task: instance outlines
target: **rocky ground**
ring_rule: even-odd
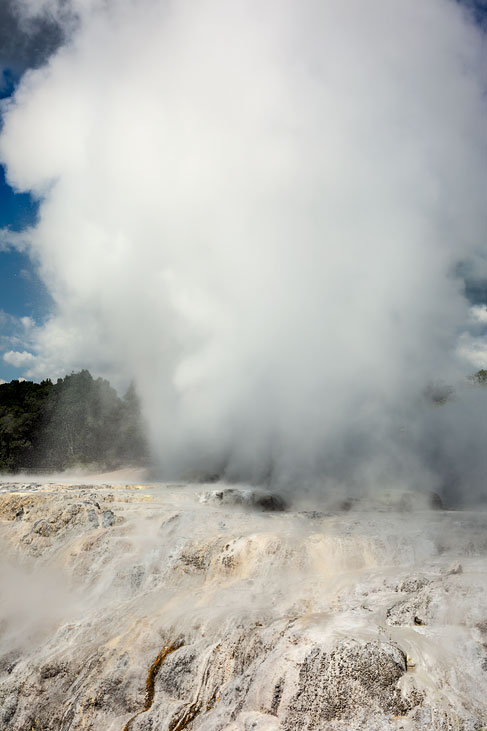
[[[478,730],[487,727],[487,513],[434,510],[414,494],[369,503],[354,500],[316,509],[292,506],[263,492],[223,486],[65,485],[3,481],[0,486],[0,730],[60,730],[133,731],[198,729],[202,731],[404,729]]]

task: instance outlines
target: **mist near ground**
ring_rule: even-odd
[[[122,384],[134,376],[150,431],[154,459],[163,478],[222,478],[261,483],[293,491],[360,490],[391,487],[438,491],[457,502],[479,499],[485,491],[486,389],[468,382],[465,376],[484,365],[485,352],[471,334],[472,314],[460,269],[485,270],[485,42],[466,6],[445,0],[411,3],[387,0],[323,2],[164,2],[160,0],[55,3],[23,1],[18,7],[30,24],[48,15],[59,23],[66,41],[43,68],[26,73],[14,97],[4,103],[0,151],[11,185],[34,193],[41,201],[38,224],[23,237],[55,304],[50,319],[30,332],[28,377],[50,377],[84,367]],[[450,384],[455,392],[445,400],[430,397]]]

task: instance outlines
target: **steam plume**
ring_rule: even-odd
[[[469,489],[476,494],[482,487],[482,416],[451,404],[433,412],[420,397],[429,381],[456,383],[469,368],[456,353],[460,335],[470,314],[461,279],[455,276],[460,262],[476,260],[485,232],[482,192],[485,184],[484,90],[481,77],[482,35],[459,4],[445,0],[411,3],[387,0],[328,2],[305,0],[166,2],[153,0],[32,4],[21,4],[30,21],[40,9],[58,19],[68,40],[42,69],[26,73],[13,100],[6,105],[0,149],[11,183],[42,198],[39,222],[30,235],[30,247],[56,305],[51,317],[37,332],[32,346],[37,359],[29,375],[46,376],[85,366],[121,381],[135,374],[150,425],[153,445],[165,475],[223,473],[230,477],[304,484],[325,476],[335,484],[411,484],[438,488],[446,478],[440,469],[447,444],[457,445],[456,470],[469,466]],[[475,440],[462,452],[455,435],[460,428]]]

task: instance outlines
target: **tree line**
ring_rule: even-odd
[[[149,452],[142,421],[139,401],[134,385],[130,385],[122,399],[106,379],[92,377],[87,369],[58,379],[55,384],[49,378],[39,383],[15,380],[0,385],[0,472],[13,472],[25,470],[46,470],[55,471],[78,466],[91,466],[112,470],[124,465],[143,465],[149,462]],[[487,370],[483,369],[471,376],[472,381],[487,386]],[[451,396],[449,392],[429,394],[435,403],[444,403]]]
[[[92,377],[87,369],[61,378],[54,384],[48,379],[39,383],[15,380],[0,385],[0,471],[43,470],[59,470],[84,465],[91,465],[101,468],[112,469],[129,464],[145,464],[148,459],[148,448],[142,423],[139,400],[134,385],[130,385],[122,399],[106,379]]]

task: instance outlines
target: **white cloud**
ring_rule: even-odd
[[[468,333],[464,333],[460,339],[458,351],[460,356],[475,370],[487,368],[487,336],[476,337]]]
[[[7,251],[11,249],[16,249],[23,252],[27,250],[29,245],[29,230],[27,229],[21,232],[12,231],[10,228],[0,228],[0,252]]]
[[[291,480],[306,469],[347,475],[366,458],[400,462],[406,474],[414,459],[390,441],[396,419],[402,418],[432,373],[446,381],[459,375],[455,353],[458,335],[469,321],[468,305],[451,273],[459,261],[474,260],[484,235],[485,147],[482,38],[455,3],[442,0],[409,3],[398,0],[345,0],[339,3],[226,0],[168,3],[161,0],[45,2],[39,7],[78,13],[82,18],[71,40],[45,67],[25,76],[13,100],[6,103],[0,151],[12,184],[43,196],[38,224],[29,234],[29,244],[55,305],[51,318],[31,335],[29,374],[51,377],[84,366],[121,378],[136,375],[157,450],[170,470],[190,470],[204,462],[250,477],[266,475],[270,467]],[[30,19],[36,15],[34,0],[22,0]]]
[[[24,330],[28,332],[32,330],[36,325],[35,321],[32,317],[28,316],[24,316],[20,318],[20,322]]]
[[[470,312],[470,316],[473,321],[477,323],[483,324],[487,324],[487,305],[483,304],[484,305],[478,305],[471,307]]]
[[[35,356],[31,353],[26,351],[21,352],[12,350],[3,354],[3,359],[7,364],[18,368],[22,368],[32,364],[35,360]]]
[[[15,339],[20,332],[24,333],[25,328],[20,318],[9,313],[3,310],[0,310],[0,328],[1,336],[8,341],[11,338]]]
[[[4,311],[0,309],[0,350],[8,350],[12,352],[31,350],[36,337],[38,336],[36,323],[34,319],[28,316],[18,317]]]

